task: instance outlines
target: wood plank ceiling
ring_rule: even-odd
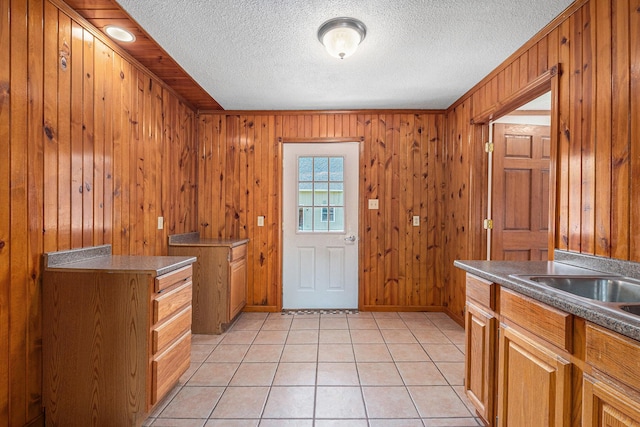
[[[174,60],[168,54],[113,0],[64,0],[68,5],[89,22],[101,31],[108,25],[116,25],[132,32],[136,37],[136,41],[132,43],[124,43],[113,41],[172,88],[188,102],[199,110],[224,110],[221,106]]]

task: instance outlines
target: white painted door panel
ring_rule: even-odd
[[[358,308],[358,197],[359,143],[348,143],[307,144],[289,143],[284,145],[283,210],[283,309],[320,308]],[[325,165],[328,172],[322,172]],[[334,164],[342,166],[334,168]]]

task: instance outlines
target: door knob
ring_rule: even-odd
[[[356,237],[355,235],[351,235],[346,237],[343,239],[347,242],[354,242],[356,241]]]

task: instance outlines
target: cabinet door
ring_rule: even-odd
[[[498,426],[524,426],[533,427],[568,426],[570,421],[571,371],[571,364],[552,351],[533,341],[509,327],[504,326],[500,335],[499,350],[498,407]]]
[[[246,304],[247,272],[246,258],[242,258],[230,263],[230,280],[229,287],[230,285],[229,308],[229,319],[226,321],[231,321]]]
[[[496,317],[491,313],[487,313],[471,302],[467,302],[467,306],[465,318],[466,342],[465,387],[467,395],[483,419],[488,422],[492,422],[494,417],[495,371],[495,359],[496,349],[495,345],[496,327]]]
[[[621,427],[640,426],[640,404],[628,395],[622,393],[607,384],[585,376],[583,383],[583,406],[582,425],[585,427]]]

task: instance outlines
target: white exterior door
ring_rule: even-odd
[[[283,309],[328,308],[358,308],[358,197],[359,143],[284,143],[283,204]]]

